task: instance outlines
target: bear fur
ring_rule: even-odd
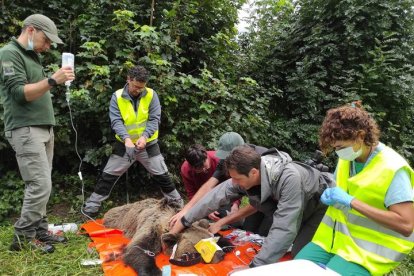
[[[125,236],[131,240],[124,250],[123,261],[137,272],[139,276],[155,276],[162,275],[161,270],[156,266],[155,257],[147,255],[144,250],[152,251],[156,256],[164,248],[166,254],[170,255],[173,247],[177,242],[176,257],[188,252],[191,253],[196,252],[194,245],[202,239],[212,237],[208,230],[208,223],[206,220],[197,222],[179,234],[174,234],[168,233],[169,229],[169,219],[178,212],[180,208],[172,203],[168,203],[166,199],[159,200],[151,198],[110,209],[104,216],[104,226],[111,228],[115,228],[123,230]]]

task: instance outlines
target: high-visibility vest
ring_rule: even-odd
[[[329,206],[314,236],[312,241],[328,252],[336,254],[350,262],[356,263],[364,267],[373,275],[380,275],[388,273],[400,263],[414,247],[414,233],[407,237],[381,225],[363,215],[356,210],[342,211],[333,207]],[[397,153],[389,147],[385,147],[368,163],[360,173],[350,177],[350,162],[340,159],[337,168],[337,185],[357,199],[381,210],[388,210],[384,205],[384,201],[387,190],[396,172],[402,168],[406,170],[410,176],[411,186],[414,187],[414,172],[405,160]]]
[[[120,89],[115,92],[119,109],[127,131],[133,143],[137,141],[145,130],[149,115],[149,108],[153,95],[154,91],[150,88],[146,88],[146,95],[141,98],[139,103],[137,112],[135,112],[134,107],[130,100],[122,97],[123,89]],[[149,142],[158,138],[158,129],[153,135],[145,141]],[[118,135],[114,135],[119,141],[124,142]]]

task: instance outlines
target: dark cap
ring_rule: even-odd
[[[63,44],[63,41],[58,37],[58,33],[57,28],[54,22],[49,18],[41,14],[33,14],[26,18],[23,23],[24,23],[23,26],[32,26],[44,32],[47,37],[53,42],[60,44]]]
[[[220,137],[218,144],[218,150],[217,150],[215,155],[220,159],[224,159],[228,156],[232,149],[238,146],[246,144],[245,143],[243,139],[238,133],[234,132],[227,132]]]

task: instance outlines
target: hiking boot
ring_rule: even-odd
[[[82,209],[81,212],[83,215],[89,219],[92,219],[93,220],[97,218],[99,214],[99,211],[95,212],[89,212],[84,210],[86,209]]]
[[[44,233],[36,235],[36,238],[41,242],[49,244],[64,243],[68,242],[67,241],[67,238],[63,236],[53,234],[49,232],[44,232]]]
[[[42,242],[36,239],[30,239],[29,241],[24,237],[15,235],[13,239],[13,241],[9,248],[12,251],[20,251],[24,249],[28,249],[40,251],[42,253],[53,253],[55,249],[53,245],[45,243]]]
[[[184,200],[181,198],[173,200],[174,204],[177,206],[178,206],[179,209],[182,209],[184,206]]]
[[[169,206],[181,209],[184,207],[184,202],[181,196],[175,188],[173,191],[166,193],[162,192],[162,193],[167,200]]]

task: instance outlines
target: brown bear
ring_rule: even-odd
[[[166,199],[159,200],[151,198],[113,208],[108,211],[104,216],[104,226],[111,228],[115,228],[123,230],[125,236],[131,240],[124,250],[123,261],[137,272],[139,276],[153,276],[162,275],[161,270],[155,265],[155,256],[150,256],[149,251],[157,255],[164,248],[166,254],[170,255],[173,247],[177,242],[177,248],[174,256],[181,256],[185,253],[196,253],[194,245],[202,239],[213,236],[207,231],[208,223],[206,220],[195,223],[178,235],[168,233],[169,227],[168,222],[171,217],[179,211],[179,207],[172,203],[168,203]]]

